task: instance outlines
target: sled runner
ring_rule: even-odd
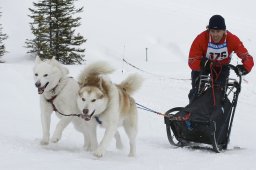
[[[239,74],[235,79],[229,78],[226,82],[225,87],[221,87],[213,83],[210,77],[201,75],[200,77],[200,81],[197,92],[197,97],[185,107],[176,107],[169,110],[165,113],[165,120],[167,135],[170,144],[176,146],[180,147],[187,146],[193,146],[193,144],[203,144],[212,145],[213,150],[218,153],[222,150],[226,150],[228,145],[232,126],[233,120],[235,113],[238,98],[241,88],[241,77]],[[236,67],[232,65],[228,65],[231,71],[236,71]]]

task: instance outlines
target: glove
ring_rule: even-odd
[[[201,60],[200,64],[201,70],[209,73],[210,71],[210,67],[212,63],[213,62],[205,57],[204,56]]]
[[[248,74],[248,72],[243,65],[237,65],[235,70],[236,74],[242,76]]]

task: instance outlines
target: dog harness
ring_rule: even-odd
[[[57,96],[58,95],[53,96],[52,98],[48,99],[45,100],[50,103],[52,105],[53,109],[53,111],[54,111],[62,115],[63,116],[76,116],[81,118],[85,120],[85,116],[82,114],[69,114],[69,115],[61,113],[62,112],[59,112],[53,102]],[[94,116],[95,119],[97,123],[101,125],[102,123],[102,121],[98,118],[100,117]],[[93,114],[95,112],[94,110]]]

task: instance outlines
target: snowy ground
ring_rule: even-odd
[[[9,36],[6,46],[9,53],[2,58],[7,62],[0,65],[0,75],[1,79],[0,88],[0,169],[9,170],[50,169],[119,169],[124,170],[128,169],[139,170],[143,168],[149,170],[183,169],[212,170],[218,169],[255,170],[256,147],[255,126],[256,117],[255,113],[256,107],[256,78],[255,69],[244,79],[232,130],[230,146],[226,152],[218,154],[205,150],[195,150],[172,147],[168,142],[163,117],[139,109],[139,132],[137,142],[137,158],[127,158],[128,148],[127,137],[121,128],[121,134],[125,147],[122,151],[116,150],[113,142],[103,158],[98,159],[82,149],[83,138],[71,125],[64,131],[63,138],[59,143],[46,146],[40,146],[41,130],[39,100],[37,90],[34,86],[32,71],[33,63],[25,53],[24,45],[25,39],[31,36],[29,29],[27,16],[28,12],[27,8],[31,6],[32,0],[14,1],[0,0],[0,4],[3,14],[1,20],[5,31]],[[94,60],[102,59],[107,60],[116,68],[116,72],[111,76],[114,82],[119,82],[131,72],[139,72],[145,79],[143,86],[134,96],[137,102],[160,112],[164,112],[173,107],[186,105],[188,101],[187,94],[190,88],[190,71],[187,65],[187,56],[190,45],[197,34],[204,30],[210,16],[217,13],[225,17],[228,29],[239,36],[252,55],[256,56],[255,48],[256,22],[254,18],[256,14],[254,1],[244,0],[242,6],[238,0],[224,2],[220,0],[213,1],[198,0],[194,2],[187,0],[103,0],[88,0],[79,3],[85,6],[85,10],[83,24],[80,31],[87,37],[86,52],[87,64]],[[76,78],[85,65],[78,66],[67,66],[70,71],[70,75]],[[138,70],[122,62],[123,58],[144,71]],[[52,127],[56,125],[58,119],[53,114]],[[145,62],[145,51],[148,47],[148,62]],[[105,132],[99,128],[99,138]],[[234,54],[234,65],[239,61]]]

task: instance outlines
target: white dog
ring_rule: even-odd
[[[134,92],[141,86],[142,82],[142,78],[135,74],[130,75],[128,78],[121,83],[117,85],[112,83],[105,75],[113,72],[114,71],[107,63],[103,62],[97,62],[86,67],[83,71],[79,77],[79,82],[80,86],[79,95],[77,99],[77,102],[80,112],[84,114],[86,120],[93,122],[97,124],[95,120],[90,120],[94,117],[101,126],[106,128],[104,136],[100,143],[98,147],[97,146],[96,125],[89,125],[94,129],[90,131],[90,144],[93,148],[97,147],[97,148],[94,152],[94,156],[101,157],[105,153],[106,149],[110,142],[113,138],[115,136],[117,140],[120,138],[117,130],[118,126],[122,125],[129,138],[130,148],[129,156],[135,156],[136,152],[137,119],[137,111],[136,104],[134,100],[130,95]]]
[[[76,129],[83,133],[84,137],[84,144],[87,149],[90,149],[89,143],[87,141],[88,139],[87,128],[85,128],[89,122],[86,121],[76,116],[62,116],[65,115],[77,115],[79,112],[76,101],[78,94],[79,86],[76,80],[67,76],[69,71],[64,66],[59,63],[53,58],[50,60],[42,61],[38,56],[35,62],[34,73],[35,85],[38,89],[38,94],[40,94],[41,121],[42,125],[42,131],[43,133],[41,143],[42,145],[46,145],[49,143],[50,129],[51,115],[54,110],[60,119],[57,125],[53,135],[51,141],[55,143],[59,141],[62,135],[64,129],[72,120],[76,128]]]

